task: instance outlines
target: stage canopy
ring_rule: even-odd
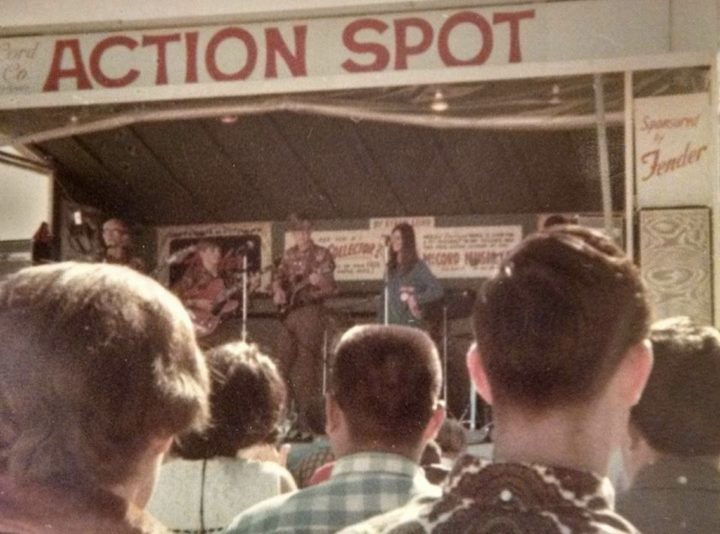
[[[0,115],[3,144],[23,144],[40,157],[40,162],[57,170],[59,186],[72,199],[152,225],[249,220],[283,220],[289,212],[300,211],[319,219],[428,214],[524,213],[602,210],[599,175],[593,76],[570,76],[474,83],[349,90],[322,93],[129,104],[4,110]],[[614,209],[623,209],[623,76],[611,73],[603,76]],[[640,72],[635,76],[635,94],[644,96],[707,89],[707,69],[686,68]]]

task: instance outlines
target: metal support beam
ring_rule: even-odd
[[[594,81],[593,85],[595,97],[595,101],[597,125],[598,159],[599,159],[603,214],[605,230],[608,236],[612,237],[612,204],[607,135],[607,128],[605,112],[603,83],[602,74],[594,74]]]
[[[625,247],[626,253],[630,259],[634,259],[634,251],[635,247],[634,238],[635,190],[634,186],[635,180],[634,153],[634,108],[633,75],[631,71],[624,72],[624,102],[625,124],[624,128],[625,166]]]

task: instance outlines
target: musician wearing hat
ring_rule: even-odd
[[[286,380],[300,418],[299,423],[300,430],[305,427],[303,419],[306,408],[314,396],[320,394],[322,366],[322,349],[325,315],[324,299],[337,293],[337,287],[334,277],[335,263],[332,255],[327,248],[317,245],[312,239],[312,229],[310,221],[306,217],[292,215],[287,223],[294,245],[286,250],[274,274],[272,283],[273,299],[283,318],[276,349],[279,366]]]

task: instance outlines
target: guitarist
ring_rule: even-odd
[[[322,348],[325,317],[324,299],[337,293],[337,287],[333,274],[335,267],[333,256],[327,248],[318,245],[312,241],[310,220],[294,215],[289,218],[288,227],[295,245],[286,250],[274,274],[272,286],[274,302],[284,314],[276,350],[279,366],[288,384],[290,393],[295,400],[299,417],[298,422],[300,431],[306,430],[305,412],[314,397],[321,394]]]
[[[211,334],[210,325],[205,323],[209,317],[212,320],[217,302],[226,289],[225,281],[221,275],[220,266],[222,255],[220,246],[212,240],[202,239],[196,245],[196,258],[185,271],[179,281],[173,285],[172,290],[180,299],[190,314],[196,327],[196,333],[200,336]],[[227,306],[229,312],[238,307],[237,301],[229,300]]]

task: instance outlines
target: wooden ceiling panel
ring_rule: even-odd
[[[397,199],[398,204],[396,214],[401,215],[415,214],[420,215],[437,214],[437,215],[466,212],[470,206],[453,173],[454,169],[448,165],[434,138],[435,133],[432,129],[368,122],[360,125],[359,127],[370,151],[374,155]]]
[[[320,191],[328,197],[337,217],[344,218],[359,218],[375,216],[392,211],[393,197],[386,181],[372,155],[368,152],[365,140],[359,135],[357,126],[351,121],[315,116],[307,116],[298,121],[295,115],[278,115],[275,120],[286,133],[287,142],[292,145],[293,151],[301,161]]]
[[[142,220],[143,216],[142,212],[132,200],[130,193],[117,179],[106,166],[104,162],[90,152],[78,138],[68,137],[47,142],[40,147],[41,152],[50,157],[53,163],[58,169],[58,179],[64,192],[73,200],[81,203],[90,204],[110,213],[126,213],[130,218]]]
[[[193,222],[201,221],[211,215],[206,207],[198,205],[192,193],[174,179],[168,170],[147,145],[136,135],[130,126],[116,130],[99,132],[82,136],[82,140],[90,151],[101,161],[110,172],[111,176],[127,189],[130,199],[143,213],[147,214],[146,221],[160,224],[167,224],[186,217]]]
[[[254,184],[245,179],[242,169],[232,163],[207,132],[202,121],[178,121],[167,123],[152,123],[135,127],[136,132],[152,150],[176,181],[189,191],[202,210],[214,213],[220,221],[259,218],[263,212],[263,200]]]
[[[489,214],[600,210],[599,179],[595,130],[533,132],[466,129],[434,129],[285,112],[239,116],[235,122],[225,123],[213,118],[140,124],[44,143],[39,147],[54,158],[68,182],[90,191],[93,202],[148,224],[180,224],[253,220],[284,220],[291,212],[302,212],[316,219],[351,219],[377,216]],[[622,128],[609,129],[614,203],[621,208],[623,163]]]
[[[523,184],[524,171],[519,158],[520,154],[506,144],[503,132],[469,131],[463,130],[448,132],[442,140],[446,147],[446,151],[470,199],[472,213],[521,213],[532,211],[533,195]]]

